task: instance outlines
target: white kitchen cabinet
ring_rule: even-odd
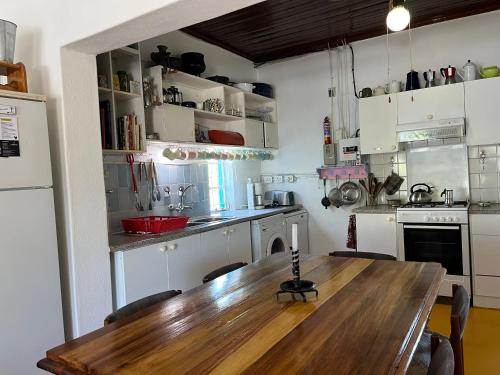
[[[187,108],[182,106],[166,104],[163,104],[159,106],[153,106],[147,109],[146,114],[147,124],[152,128],[148,128],[148,131],[158,133],[161,141],[170,141],[191,142],[195,142],[195,125],[194,112],[191,108]]]
[[[201,241],[202,253],[210,254],[210,258],[206,262],[207,266],[205,270],[204,275],[220,267],[231,263],[242,262],[251,263],[252,259],[250,223],[250,221],[238,224],[225,227],[207,232],[201,234]]]
[[[396,216],[395,214],[372,214],[356,214],[356,224],[357,246],[357,250],[360,251],[372,252],[391,255],[397,257]]]
[[[279,146],[279,144],[278,125],[275,123],[264,122],[263,127],[264,125],[264,146],[267,148],[276,148],[276,150]]]
[[[264,126],[262,122],[257,120],[249,119],[244,119],[244,135],[245,146],[248,147],[264,148],[265,143],[264,138]]]
[[[500,143],[500,108],[498,100],[498,96],[500,91],[500,77],[497,78],[483,79],[465,82],[465,111],[467,126],[467,135],[466,137],[468,145],[480,145]]]
[[[398,105],[396,95],[386,95],[364,98],[359,101],[360,144],[361,152],[363,154],[389,153],[398,151],[398,143],[396,138],[397,110]]]
[[[470,218],[471,243],[473,286],[474,304],[481,307],[500,308],[500,215],[494,214],[473,215]]]
[[[464,86],[462,82],[456,84],[446,85],[398,93],[397,98],[398,105],[397,118],[398,124],[403,124],[424,122],[455,118],[461,118],[465,117],[464,104]]]
[[[205,268],[204,261],[211,254],[203,254],[200,244],[200,235],[185,237],[166,243],[167,263],[168,269],[169,289],[173,289],[186,291],[202,284],[202,280]]]
[[[226,228],[228,238],[227,242],[228,248],[227,246],[229,257],[229,263],[244,262],[248,263],[252,263],[251,233],[250,222],[246,222],[238,224]]]
[[[169,286],[166,249],[165,244],[156,244],[126,251],[113,253],[113,263],[115,291],[115,308],[119,308],[127,304],[147,296],[153,294],[169,290]]]

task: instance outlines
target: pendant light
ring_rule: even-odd
[[[405,4],[407,2],[404,0],[389,0],[389,12],[386,19],[387,27],[392,31],[400,31],[404,29],[409,25],[410,19],[410,14]]]

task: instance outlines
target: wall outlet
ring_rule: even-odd
[[[273,182],[273,177],[271,176],[262,176],[262,182],[268,184],[269,184]]]
[[[295,176],[293,175],[287,175],[285,176],[286,182],[290,183],[294,183],[295,181]]]
[[[282,183],[284,182],[283,177],[284,176],[278,175],[276,176],[274,176],[274,182],[278,183]]]

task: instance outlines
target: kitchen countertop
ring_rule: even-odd
[[[302,205],[296,205],[292,206],[254,210],[245,209],[243,210],[225,211],[219,212],[208,216],[234,217],[233,219],[203,224],[174,231],[160,234],[148,234],[144,235],[134,234],[130,234],[123,232],[109,234],[109,244],[110,252],[124,251],[177,239],[233,225],[244,222],[258,219],[282,213],[286,213],[303,209]]]
[[[472,214],[500,214],[500,204],[491,204],[490,206],[486,207],[481,207],[477,204],[471,204],[469,208],[469,213]]]
[[[397,208],[396,207],[392,207],[388,205],[377,205],[375,206],[364,206],[356,208],[351,211],[354,213],[360,213],[379,214],[385,214],[396,213]]]

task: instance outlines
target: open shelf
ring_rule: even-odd
[[[146,152],[146,150],[124,150],[106,149],[102,149],[102,153],[104,154],[113,155],[118,155],[132,153],[137,154],[141,154]]]
[[[238,116],[228,115],[224,113],[212,112],[204,110],[196,109],[194,109],[194,112],[195,118],[201,118],[205,119],[223,121],[223,122],[236,121],[242,120],[244,118]]]
[[[137,94],[129,92],[114,90],[114,94],[116,99],[119,100],[126,100],[130,99],[141,98],[142,96],[141,94]]]
[[[262,148],[243,146],[228,145],[208,143],[194,142],[183,142],[169,141],[151,140],[147,140],[146,143],[148,145],[153,145],[163,147],[180,147],[198,149],[204,148],[217,149],[230,149],[242,151],[254,151],[269,152],[273,150],[267,148]]]
[[[109,88],[103,87],[98,87],[98,91],[104,93],[110,93],[113,91]]]

